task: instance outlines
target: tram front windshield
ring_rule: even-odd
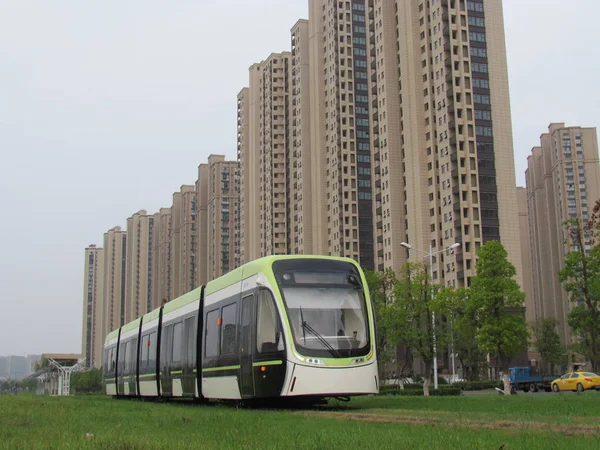
[[[329,272],[323,271],[292,270],[280,272],[276,274],[283,297],[291,326],[296,348],[302,355],[332,358],[359,356],[367,355],[369,348],[369,331],[366,304],[358,274],[351,264],[343,263],[347,266],[347,270],[333,271]]]

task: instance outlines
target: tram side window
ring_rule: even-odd
[[[121,374],[125,373],[126,369],[126,359],[127,347],[126,343],[121,342],[119,345],[119,358],[118,362],[119,368],[119,373]]]
[[[219,317],[219,311],[218,309],[207,313],[206,319],[205,330],[205,357],[208,358],[214,357],[218,355],[219,345],[219,329],[217,321]]]
[[[283,339],[281,332],[281,327],[276,307],[271,293],[265,289],[261,289],[259,293],[258,303],[257,324],[257,349],[259,353],[266,353],[279,351],[284,349]]]
[[[135,354],[133,354],[133,343],[134,343],[131,339],[126,345],[125,360],[124,373],[128,374],[134,370],[134,366],[135,362],[134,358],[131,357]]]
[[[181,356],[182,334],[182,330],[183,326],[182,322],[174,324],[173,335],[173,341],[172,362],[177,363],[181,361]]]
[[[149,354],[149,335],[147,334],[142,336],[142,340],[140,348],[140,368],[147,368],[148,366]]]
[[[172,359],[172,342],[173,336],[172,332],[173,326],[169,325],[165,327],[161,336],[161,365],[168,364]]]
[[[129,353],[130,361],[130,369],[132,374],[135,374],[137,367],[138,362],[137,357],[138,342],[138,338],[136,337],[131,343],[131,348]]]
[[[194,365],[195,363],[196,348],[195,341],[196,334],[195,331],[195,323],[196,317],[191,317],[185,320],[185,338],[187,353],[187,361],[188,365]]]
[[[116,347],[114,346],[108,350],[109,354],[108,359],[109,357],[108,366],[108,371],[112,373],[115,369],[116,357]]]
[[[148,338],[149,345],[148,343],[148,367],[155,368],[156,360],[157,343],[156,340],[157,332],[151,332]]]
[[[221,316],[222,320],[221,329],[221,355],[236,353],[236,334],[237,322],[236,318],[237,304],[234,303],[223,307]]]

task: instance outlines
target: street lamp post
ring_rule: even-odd
[[[459,242],[434,253],[430,242],[429,246],[429,252],[417,249],[405,242],[402,242],[401,245],[409,250],[413,250],[425,255],[429,258],[429,266],[431,290],[431,299],[433,299],[434,290],[433,283],[433,256],[440,253],[459,247]],[[438,390],[437,356],[437,348],[435,328],[435,312],[432,310],[432,329],[433,351],[434,386],[434,389]]]
[[[452,364],[452,382],[453,384],[456,380],[455,363],[455,359],[454,340],[453,319],[452,317],[451,324],[451,344]]]

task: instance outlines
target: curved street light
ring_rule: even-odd
[[[433,298],[433,256],[443,252],[452,250],[460,246],[460,243],[456,243],[434,253],[430,242],[429,253],[415,248],[406,242],[402,242],[399,244],[409,250],[413,250],[422,254],[429,258],[430,279],[431,289],[431,298]],[[438,390],[437,352],[435,328],[435,312],[432,310],[432,326],[433,334],[432,332],[433,344],[433,358],[434,380],[434,389]]]

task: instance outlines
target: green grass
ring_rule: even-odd
[[[526,394],[506,397],[499,395],[491,395],[451,397],[406,397],[380,396],[372,398],[357,398],[352,401],[352,408],[359,408],[366,413],[389,414],[404,414],[408,412],[422,416],[427,417],[433,414],[439,417],[452,417],[459,420],[463,419],[482,420],[480,419],[554,423],[600,424],[600,393],[586,393],[588,394],[544,395]]]
[[[547,426],[534,428],[524,421],[522,425],[483,428],[478,425],[446,420],[428,422],[428,418],[465,412],[493,424],[512,413],[523,420],[533,411],[536,416],[552,417],[570,414],[572,419],[579,418],[600,425],[600,399],[593,396],[551,396],[524,398],[495,396],[439,398],[381,397],[355,399],[347,406],[295,411],[244,409],[222,406],[200,406],[178,403],[158,403],[111,399],[103,396],[55,397],[0,396],[0,449],[105,449],[109,450],[214,448],[307,449],[357,448],[374,449],[426,449],[437,448],[454,449],[498,449],[502,444],[504,449],[600,448],[600,431],[586,434],[570,433]],[[414,424],[402,422],[407,418],[421,416],[421,420]],[[384,423],[399,418],[398,422]]]

